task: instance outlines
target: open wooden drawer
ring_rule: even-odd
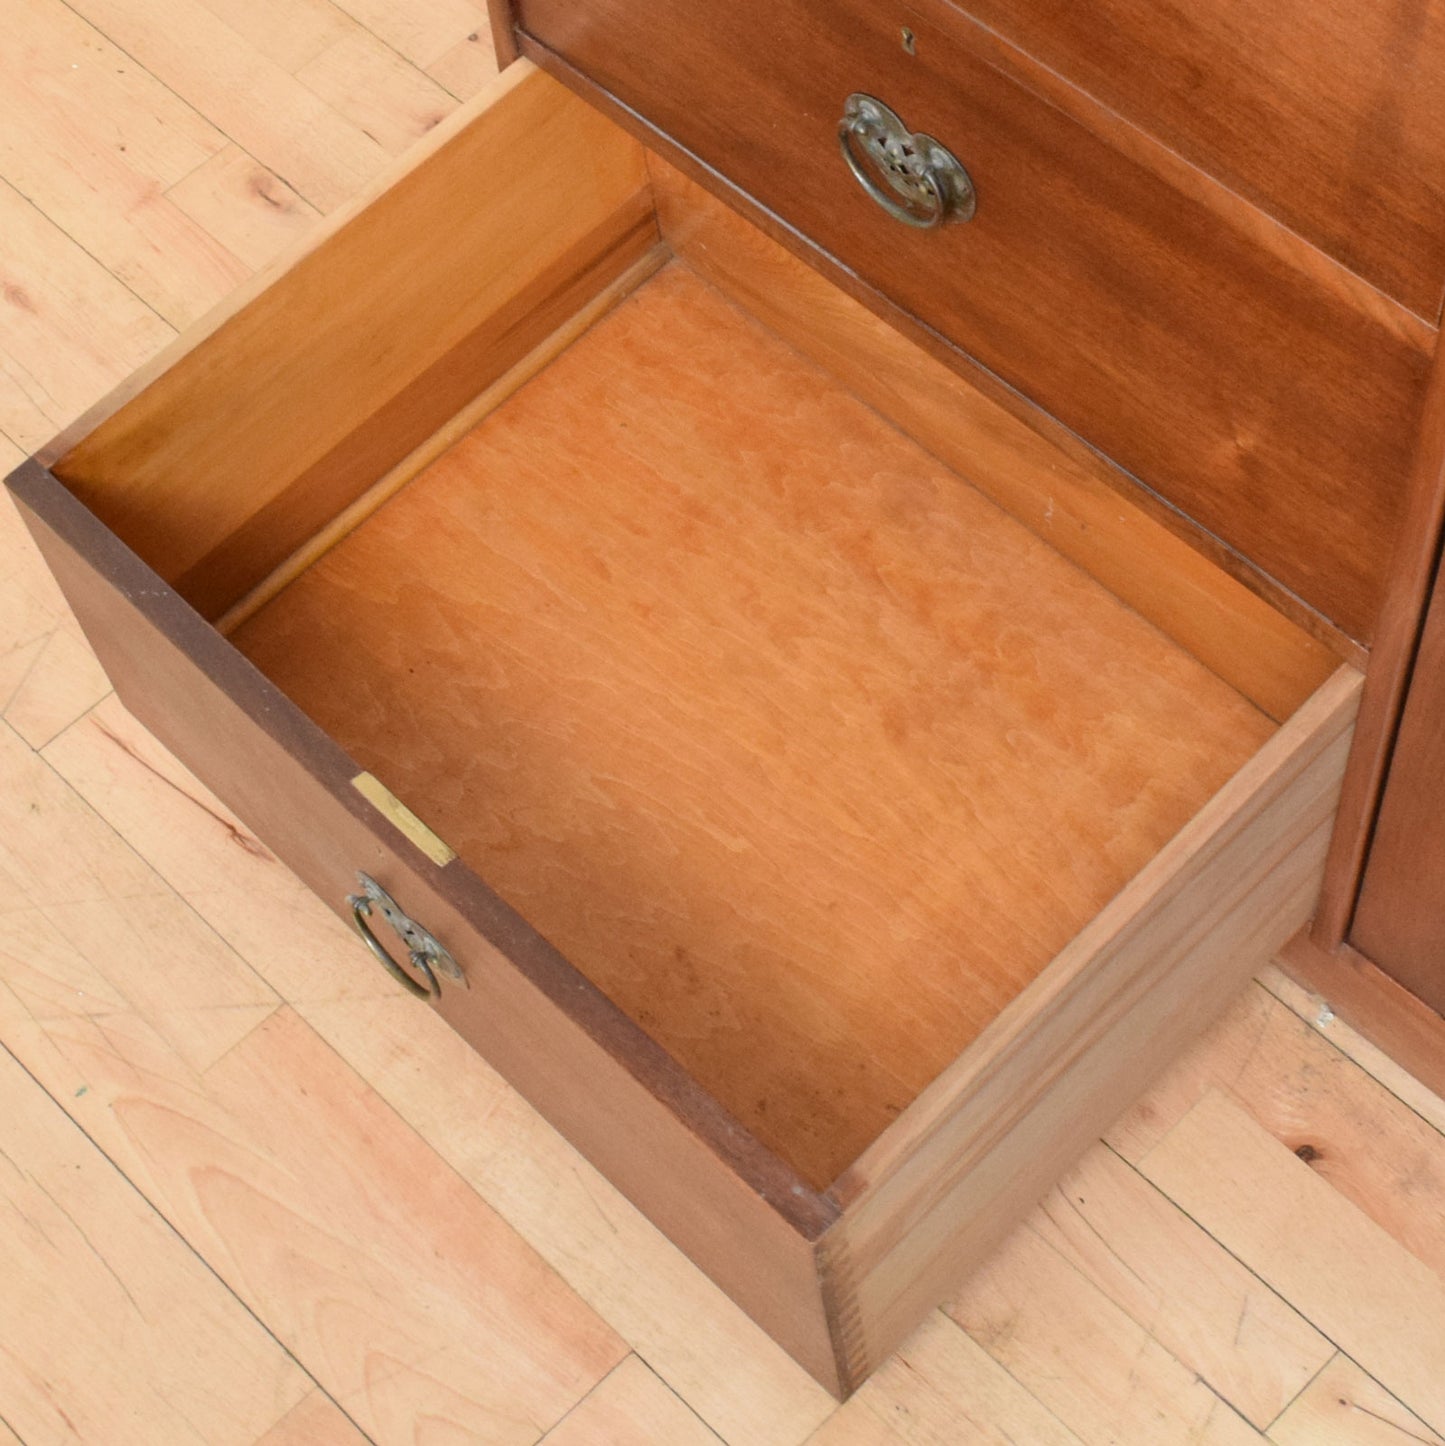
[[[436,970],[436,1008],[820,1380],[841,1395],[860,1381],[1312,910],[1356,705],[1359,675],[1108,488],[1100,469],[1047,441],[684,181],[554,81],[520,63],[430,140],[408,169],[11,477],[11,487],[125,702],[330,904],[350,916],[363,872],[447,948],[462,977]]]

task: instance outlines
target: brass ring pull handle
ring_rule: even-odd
[[[978,199],[971,178],[952,153],[929,135],[910,132],[899,116],[877,99],[860,92],[848,97],[838,129],[840,151],[856,180],[877,204],[902,223],[921,229],[932,229],[946,223],[965,222],[974,216]]]
[[[355,926],[368,948],[385,969],[412,994],[424,1000],[439,997],[441,992],[436,972],[442,972],[465,986],[466,979],[453,957],[432,935],[408,917],[385,890],[365,873],[358,874],[362,892],[347,897]],[[401,966],[373,932],[368,921],[376,909],[407,946],[410,965],[421,980]]]
[[[349,895],[348,901],[352,907],[354,924],[369,949],[386,970],[413,995],[423,999],[438,997],[441,989],[424,958],[413,953],[410,957],[412,965],[424,975],[426,984],[419,982],[410,975],[393,959],[388,951],[372,931],[367,921],[372,907],[367,899]]]

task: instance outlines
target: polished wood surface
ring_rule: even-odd
[[[607,284],[591,294],[517,362],[476,395],[346,507],[332,517],[214,621],[218,631],[228,635],[407,484],[522,385],[539,372],[621,298],[657,271],[670,257],[661,240]]]
[[[1272,732],[1269,722],[1188,656],[685,270],[672,267],[647,284],[234,635],[234,642],[750,1128],[819,1188],[827,1185],[1077,932]]]
[[[1348,937],[1381,797],[1417,655],[1426,608],[1435,583],[1445,519],[1445,353],[1437,350],[1432,365],[1421,425],[1415,437],[1406,513],[1390,566],[1391,584],[1370,658],[1354,750],[1347,769],[1319,910],[1311,930],[1314,942],[1322,951],[1334,952]]]
[[[200,610],[216,617],[581,306],[647,252],[657,240],[639,147],[553,82],[525,65],[510,69],[429,138],[429,149],[378,202],[340,219],[255,295],[242,298],[189,337],[169,367],[72,444],[51,449],[57,473]],[[483,172],[493,178],[487,205],[474,204],[473,190]]]
[[[1053,432],[1036,430],[982,385],[984,378],[966,378],[922,349],[677,169],[649,153],[648,162],[660,224],[667,244],[692,267],[1007,511],[1191,653],[1278,723],[1294,712],[1338,664],[1335,653],[1142,508],[1128,479],[1093,450],[1067,447]]]
[[[1314,902],[1360,690],[1360,674],[1346,667],[1331,680],[1087,928],[1056,961],[843,1177],[835,1188],[844,1213],[822,1242],[851,1298],[849,1349],[860,1375],[892,1350],[925,1304],[980,1263],[1031,1203],[1078,1157],[1082,1140],[1102,1129],[1234,998],[1245,977],[1307,919]]]
[[[1242,200],[1203,200],[1162,165],[1147,163],[1042,95],[994,37],[939,0],[909,7],[917,54],[901,46],[896,21],[857,0],[819,10],[808,2],[699,11],[684,0],[648,5],[612,0],[577,7],[557,0],[524,0],[517,10],[535,55],[557,54],[834,255],[848,269],[948,336],[1360,641],[1373,635],[1398,522],[1433,333],[1403,310],[1362,294],[1354,276],[1317,251],[1310,262],[1260,239],[1270,222]],[[974,222],[922,237],[893,222],[854,185],[836,152],[835,126],[844,96],[857,89],[872,91],[961,153],[980,189],[980,209]],[[808,36],[808,43],[759,44],[760,35]]]
[[[1293,0],[1266,6],[1247,0],[1106,0],[1102,5],[1063,7],[1040,0],[970,0],[968,10],[1135,124],[1152,133],[1432,322],[1438,318],[1445,275],[1445,230],[1439,225],[1445,194],[1445,9],[1433,0],[1409,8]]]
[[[1445,576],[1443,572],[1434,588],[1385,784],[1349,939],[1363,953],[1437,1012],[1445,1013],[1445,725]]]
[[[314,1142],[315,1170],[342,1174],[368,1158],[377,1197],[411,1184],[380,1168],[382,1155],[416,1173],[454,1173],[508,1228],[491,1235],[489,1267],[510,1277],[535,1250],[587,1305],[566,1315],[580,1334],[605,1319],[636,1353],[558,1414],[607,1423],[629,1445],[690,1438],[642,1374],[642,1363],[722,1441],[749,1446],[937,1446],[963,1439],[1072,1445],[1128,1438],[1135,1381],[1149,1381],[1148,1443],[1183,1437],[1204,1389],[1251,1419],[1279,1404],[1269,1437],[1285,1446],[1398,1439],[1436,1441],[1417,1415],[1339,1355],[1291,1401],[1294,1380],[1314,1356],[1308,1334],[1279,1329],[1284,1298],[1257,1282],[1236,1337],[1222,1311],[1239,1270],[1214,1238],[1129,1165],[1135,1189],[1100,1193],[1117,1151],[1096,1143],[1086,1160],[1090,1226],[1122,1252],[1137,1279],[1079,1237],[1039,1261],[1004,1252],[977,1307],[933,1314],[846,1407],[832,1401],[436,1016],[397,992],[341,923],[115,700],[6,498],[0,497],[0,722],[27,746],[0,748],[0,866],[9,882],[0,970],[0,1047],[25,1067],[0,1085],[0,1206],[27,1211],[67,1248],[0,1274],[0,1357],[50,1385],[34,1416],[8,1388],[0,1405],[0,1442],[81,1441],[157,1446],[156,1419],[200,1421],[211,1440],[305,1446],[365,1440],[322,1385],[313,1384],[269,1431],[249,1414],[283,1346],[274,1333],[313,1281],[316,1238],[276,1229],[276,1219],[305,1217],[311,1173],[269,1173],[275,1194],[232,1216],[231,1257],[116,1168],[122,1144],[90,1067],[172,1070],[195,1111],[224,1108],[223,1083],[174,1058],[190,1038],[218,1049],[239,1033],[213,999],[279,1000],[307,1022],[263,1062],[297,1091],[347,1066],[347,1107]],[[52,89],[27,87],[22,103],[48,122],[26,135],[38,170],[67,175],[58,158],[71,146],[139,168],[170,157],[161,197],[183,195],[213,235],[255,248],[284,243],[313,214],[250,149],[214,128],[223,114],[253,149],[294,136],[233,79],[261,43],[293,65],[357,23],[333,5],[229,7],[235,26],[264,13],[270,23],[222,33],[200,3],[164,0],[171,43],[127,62],[89,25],[80,49],[40,0],[23,0],[6,15],[27,41],[0,54],[37,77],[88,71],[84,107],[48,111]],[[1371,1255],[1380,1237],[1440,1214],[1445,1104],[1310,998],[1292,996],[1300,1043],[1274,1024],[1261,1045],[1257,986],[1143,1105],[1168,1127],[1211,1080],[1268,1130],[1274,1142],[1241,1188],[1251,1207],[1265,1210],[1301,1143],[1315,1142],[1318,1178],[1359,1206],[1342,1241],[1295,1217],[1269,1252],[1331,1273],[1338,1255]],[[0,303],[0,472],[113,383],[130,363],[107,344],[139,315],[131,291],[64,228],[85,219],[141,246],[146,219],[118,183],[69,214],[37,191],[34,229],[5,229],[5,266],[27,266],[30,310]],[[480,20],[448,0],[400,0],[370,13],[429,72],[480,48],[465,38]],[[375,1366],[365,1396],[383,1404],[426,1348],[381,1307],[345,1319]],[[461,1355],[482,1383],[493,1355],[538,1331],[528,1295],[500,1297]],[[350,1293],[396,1225],[383,1210],[347,1213],[333,1284]],[[206,1180],[204,1139],[181,1116],[146,1136],[155,1175]],[[370,1435],[383,1446],[445,1434],[445,1417],[425,1388]],[[247,1309],[215,1270],[283,1248],[292,1267]],[[73,898],[20,899],[14,879],[43,880],[72,855],[109,861]],[[270,1148],[265,1117],[251,1104],[228,1110],[230,1141],[263,1168]],[[186,245],[175,239],[151,260],[158,288],[200,295]],[[1400,1361],[1438,1362],[1439,1344],[1402,1324],[1390,1341]],[[1019,1229],[1059,1241],[1058,1219],[1084,1189],[1031,1215]],[[476,1300],[477,1280],[460,1270],[442,1279],[436,1303]],[[172,961],[161,982],[187,982],[184,1003],[144,987],[158,960]],[[330,1381],[327,1353],[308,1345],[296,1369]],[[215,1323],[187,1333],[188,1354],[166,1354],[174,1321]],[[59,921],[86,961],[82,996],[76,954],[55,955]],[[364,1112],[383,1134],[357,1130],[355,1097],[385,1102]],[[43,1289],[21,1297],[29,1266],[47,1260]],[[1142,1246],[1163,1232],[1165,1258],[1156,1272]],[[133,1311],[106,1266],[148,1307]],[[99,299],[76,328],[78,293]],[[467,1243],[437,1232],[442,1257]],[[21,184],[9,152],[0,177]]]

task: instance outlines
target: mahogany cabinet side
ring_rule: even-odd
[[[1436,1012],[1445,1013],[1445,574],[1437,576],[1391,758],[1350,937],[1354,946]]]

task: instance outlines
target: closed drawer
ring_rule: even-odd
[[[1064,486],[1067,459],[1040,456],[1037,438],[752,230],[645,159],[636,142],[525,63],[437,133],[403,175],[15,475],[12,488],[124,700],[324,898],[348,917],[363,872],[448,949],[461,977],[436,972],[435,1007],[831,1390],[850,1391],[1311,910],[1352,725],[1359,676],[1207,563],[1139,556],[1124,569],[1156,626],[969,486],[934,454],[971,441],[1016,488]],[[846,335],[870,362],[851,382],[896,421],[911,407],[934,452],[892,427],[817,362]],[[870,387],[895,374],[912,379],[903,412]]]
[[[1432,3],[1403,12],[1376,5],[1322,6],[1303,0],[1261,6],[1249,0],[1110,0],[1100,5],[1062,7],[1039,0],[969,0],[971,13],[1282,220],[1385,292],[1432,322],[1438,320],[1445,266],[1445,7]]]
[[[962,12],[940,0],[884,9],[855,0],[700,6],[688,0],[520,0],[515,11],[531,54],[572,66],[908,312],[937,329],[1356,640],[1371,638],[1403,497],[1409,449],[1434,330],[1159,145],[1152,147],[1038,67],[1030,68]],[[925,235],[904,231],[854,184],[838,153],[835,127],[852,92],[870,93],[955,152],[978,185],[975,219]]]

